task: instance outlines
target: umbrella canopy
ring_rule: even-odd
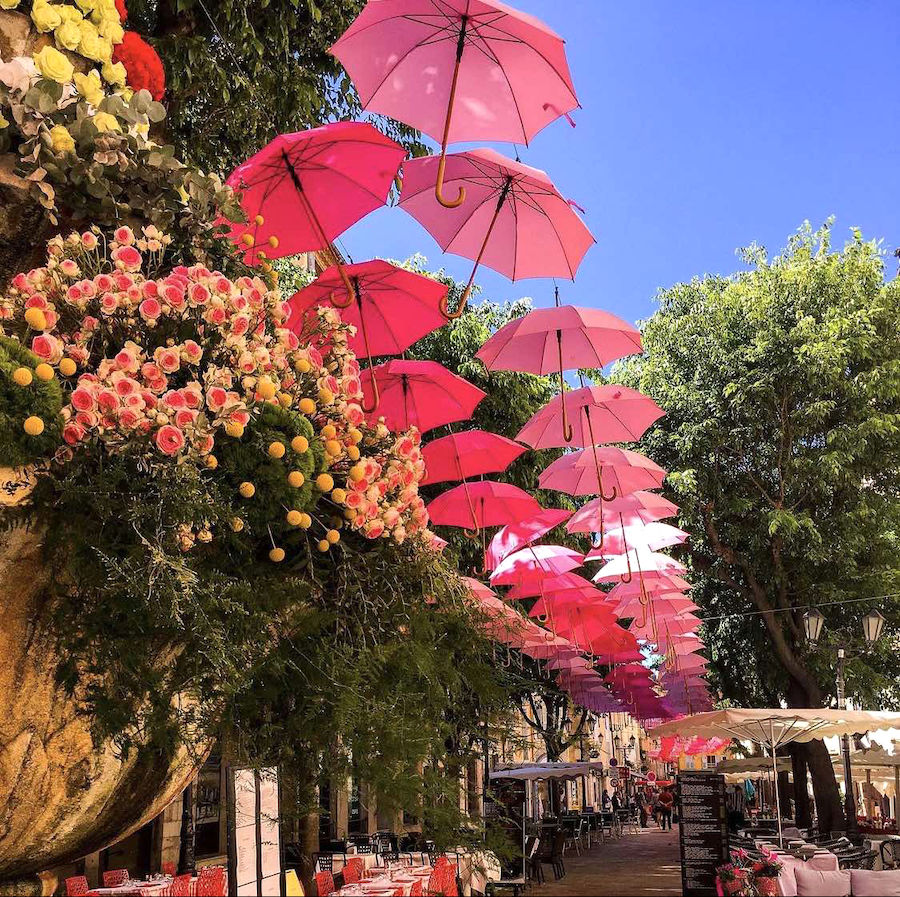
[[[380,397],[376,408],[366,416],[370,424],[376,423],[379,417],[383,417],[389,429],[399,431],[415,426],[422,432],[453,422],[469,419],[475,408],[487,394],[482,390],[433,361],[413,361],[393,359],[361,374],[364,398],[370,408],[374,397],[372,384],[373,378],[377,377]]]
[[[682,614],[678,616],[665,619],[664,626],[669,634],[683,634],[693,632],[701,625],[702,621],[698,618],[691,614]],[[632,624],[628,629],[638,638],[653,640],[660,635],[658,626],[652,621],[646,621],[641,625]]]
[[[548,578],[564,574],[581,566],[584,559],[583,555],[567,547],[552,545],[539,545],[527,547],[506,557],[496,568],[490,578],[492,585],[517,585],[533,582],[539,582]]]
[[[370,124],[358,122],[336,122],[305,131],[280,135],[234,170],[225,183],[241,193],[241,205],[247,217],[247,223],[232,225],[231,238],[249,248],[248,254],[254,261],[261,246],[269,257],[277,258],[305,251],[330,249],[333,240],[365,215],[384,204],[406,154],[405,149],[382,134]],[[345,287],[351,293],[351,284],[345,279]]]
[[[549,594],[565,589],[577,589],[592,593],[596,592],[596,587],[589,581],[574,573],[566,573],[561,575],[544,579],[540,583],[517,586],[511,589],[506,597],[510,600]]]
[[[572,517],[567,524],[567,530],[571,533],[582,533],[601,532],[611,527],[656,521],[678,514],[678,506],[654,493],[642,490],[629,494],[620,495],[610,501],[591,500],[581,507]]]
[[[667,472],[643,455],[632,451],[611,446],[597,446],[564,454],[550,465],[539,475],[539,484],[542,488],[560,491],[573,495],[586,495],[599,494],[604,503],[636,491],[661,486]],[[612,498],[607,498],[606,493],[611,493]]]
[[[427,507],[430,520],[435,524],[460,527],[472,530],[478,530],[492,526],[501,526],[532,517],[540,510],[540,506],[532,496],[513,485],[488,480],[470,483],[465,483],[439,495]]]
[[[657,619],[666,618],[699,609],[699,607],[686,596],[680,596],[680,593],[665,593],[658,597],[654,596],[650,598],[650,604]],[[637,616],[643,613],[644,605],[640,596],[636,595],[622,600],[615,608],[615,613],[620,618],[628,618]]]
[[[608,594],[610,600],[619,600],[628,596],[644,594],[652,595],[656,593],[689,591],[692,587],[690,583],[674,573],[652,572],[647,572],[639,578],[627,583],[621,582],[612,588]]]
[[[601,772],[602,764],[598,763],[586,762],[582,763],[532,763],[521,767],[490,770],[490,779],[509,779],[529,781],[560,780],[565,781],[574,780],[588,775],[593,771]]]
[[[449,210],[443,208],[434,196],[441,160],[436,157],[423,157],[405,163],[400,206],[420,222],[444,250],[474,260],[475,265],[454,317],[458,317],[464,310],[478,267],[483,264],[514,280],[532,277],[558,277],[573,279],[584,255],[595,240],[567,200],[562,197],[545,172],[511,160],[488,148],[446,156],[446,185],[451,188],[465,188],[468,194],[463,204]]]
[[[639,523],[611,528],[604,531],[604,540],[602,554],[599,549],[589,553],[586,558],[607,557],[626,553],[630,549],[649,549],[655,551],[678,544],[683,544],[690,534],[672,525],[656,521],[647,524]]]
[[[545,509],[531,518],[503,528],[495,534],[489,545],[485,560],[485,568],[492,571],[502,559],[516,550],[545,535],[570,517],[573,512],[563,509]]]
[[[527,449],[523,446],[503,436],[478,429],[448,435],[423,445],[422,452],[426,468],[426,474],[420,485],[449,481],[458,481],[483,474],[503,471]]]
[[[631,388],[615,385],[603,385],[562,392],[534,414],[517,435],[517,439],[535,448],[563,447],[567,445],[561,427],[564,404],[567,419],[571,421],[573,432],[572,445],[584,447],[601,443],[634,441],[639,439],[650,425],[665,413],[651,399]]]
[[[654,572],[660,573],[685,572],[687,567],[664,553],[650,551],[645,549],[631,549],[627,554],[616,556],[603,566],[593,578],[595,582],[613,581],[621,577],[630,576],[634,570],[641,576],[645,573]]]

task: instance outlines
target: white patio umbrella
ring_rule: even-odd
[[[776,749],[793,742],[806,742],[827,737],[881,730],[900,727],[900,714],[877,711],[861,711],[826,709],[749,709],[731,708],[688,716],[662,724],[647,733],[654,738],[669,736],[691,736],[727,738],[752,741],[764,747],[770,755],[773,772],[777,776]],[[776,811],[779,840],[782,835],[780,802],[776,788]]]

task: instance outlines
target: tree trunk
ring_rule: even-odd
[[[791,745],[792,768],[794,785],[793,786],[795,814],[796,823],[799,828],[809,828],[812,823],[808,793],[808,771],[805,745],[797,743]]]
[[[831,758],[823,741],[815,740],[805,744],[807,761],[812,780],[818,819],[818,827],[821,834],[833,831],[844,831],[846,826],[842,804]]]
[[[794,818],[794,814],[791,803],[793,795],[792,789],[789,783],[787,771],[779,771],[777,775],[776,786],[778,790],[778,798],[782,818]]]

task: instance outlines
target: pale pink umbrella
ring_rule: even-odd
[[[469,419],[477,406],[487,393],[433,361],[414,361],[393,359],[361,374],[363,392],[367,407],[371,407],[374,394],[372,382],[375,377],[380,384],[379,399],[376,409],[367,415],[367,421],[372,425],[382,416],[391,431],[402,431],[414,426],[424,432],[449,423]]]
[[[545,126],[578,106],[565,54],[564,41],[544,23],[497,0],[371,0],[331,50],[351,76],[364,108],[404,122],[441,142],[441,162],[451,141],[484,141],[526,143]],[[441,177],[435,187],[437,199],[450,209],[466,199],[463,191],[454,201],[443,198]]]
[[[612,446],[594,446],[565,454],[550,464],[539,476],[539,484],[542,488],[565,492],[572,495],[583,495],[598,494],[603,502],[611,501],[617,497],[637,491],[661,486],[667,472],[648,458],[636,452]],[[608,497],[605,493],[608,489],[612,491]]]
[[[506,556],[546,534],[569,518],[573,512],[563,509],[544,509],[532,518],[504,527],[495,534],[489,545],[485,560],[485,569],[492,570]]]
[[[539,583],[546,579],[567,573],[582,566],[584,556],[573,549],[557,545],[540,545],[527,547],[508,556],[499,564],[490,577],[491,585],[522,585],[535,582]]]
[[[685,614],[667,619],[665,625],[669,634],[683,634],[694,632],[700,625],[702,621],[698,618],[691,614]],[[650,638],[658,635],[655,625],[651,625],[652,620],[640,625],[633,624],[629,629],[632,634],[639,638]]]
[[[356,327],[356,334],[348,338],[348,345],[358,358],[368,358],[370,368],[373,356],[398,355],[419,339],[445,323],[439,306],[449,287],[431,278],[381,260],[373,260],[341,267],[329,267],[309,285],[295,293],[288,302],[290,313],[286,326],[301,337],[308,324],[318,322],[317,308],[330,305],[339,308],[342,322]],[[373,381],[374,405],[378,400],[377,381]],[[342,281],[347,276],[353,289],[350,294]],[[364,411],[372,411],[375,407],[364,407]]]
[[[663,618],[680,614],[684,612],[692,612],[700,608],[690,598],[679,593],[663,593],[659,595],[652,595],[650,601],[657,618]],[[639,596],[631,596],[618,603],[615,608],[616,615],[621,618],[627,618],[636,616],[637,612],[642,612],[645,605]]]
[[[693,588],[692,584],[676,574],[652,572],[645,573],[641,578],[626,582],[619,582],[609,591],[608,596],[611,601],[618,601],[629,596],[643,594],[655,594],[669,592],[686,592]]]
[[[536,601],[529,612],[529,616],[538,617],[546,617],[552,611],[578,606],[590,612],[596,611],[603,613],[616,612],[616,608],[606,601],[606,593],[598,589],[592,591],[579,589],[565,589],[551,592],[544,592]]]
[[[368,213],[384,205],[406,153],[405,149],[382,134],[370,124],[359,122],[335,122],[305,131],[280,135],[235,169],[225,183],[241,193],[240,203],[247,218],[247,223],[232,225],[231,238],[242,245],[251,258],[259,257],[262,246],[269,257],[277,258],[305,251],[328,250],[333,253],[347,293],[352,295],[352,286],[340,261],[333,252],[332,241]]]
[[[444,250],[474,260],[475,265],[456,311],[451,316],[445,302],[443,309],[448,318],[460,317],[465,307],[479,266],[483,264],[514,280],[532,277],[559,277],[573,279],[583,257],[595,240],[567,200],[562,197],[545,172],[511,160],[489,148],[446,156],[446,184],[467,188],[468,195],[464,203],[448,211],[442,208],[433,195],[441,162],[437,157],[423,157],[405,163],[400,206],[420,222]]]
[[[616,556],[602,567],[592,579],[596,582],[609,582],[626,576],[630,577],[632,570],[636,568],[641,576],[648,572],[669,574],[686,572],[686,568],[682,563],[661,552],[653,552],[646,549],[631,549],[627,554]],[[625,582],[631,581],[627,578]]]
[[[604,541],[602,549],[596,549],[587,554],[587,559],[592,559],[622,554],[633,548],[646,548],[654,551],[684,543],[690,537],[687,532],[671,525],[656,521],[645,524],[641,523],[614,527],[604,530]]]
[[[635,390],[620,385],[603,385],[582,388],[561,393],[534,414],[517,435],[516,439],[536,448],[564,447],[568,442],[575,446],[585,447],[602,443],[637,441],[652,423],[664,415],[662,409],[648,397]],[[573,438],[567,441],[561,429],[563,409],[572,426]]]
[[[422,453],[426,466],[426,475],[419,485],[427,485],[440,482],[462,480],[483,474],[503,471],[527,449],[523,446],[505,437],[479,429],[473,429],[442,437],[423,446]]]
[[[584,533],[601,532],[618,524],[620,526],[642,522],[647,523],[673,516],[678,513],[678,506],[654,493],[642,490],[630,494],[620,495],[611,501],[591,500],[581,507],[566,524],[569,533]]]
[[[537,584],[529,583],[514,587],[506,594],[507,600],[512,600],[541,595],[564,589],[581,589],[591,592],[596,591],[596,587],[588,580],[576,574],[570,572],[554,577],[549,577]]]

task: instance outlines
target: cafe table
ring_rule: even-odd
[[[87,894],[91,897],[168,897],[173,881],[171,876],[164,876],[156,879],[127,881],[117,887],[100,887],[89,890]],[[198,878],[194,877],[191,882],[189,894],[195,895]]]
[[[432,867],[404,867],[400,866],[390,868],[381,872],[370,878],[351,884],[346,885],[335,893],[341,897],[380,897],[397,894],[401,891],[408,897],[417,881],[422,883],[422,891],[425,891],[432,871]]]

